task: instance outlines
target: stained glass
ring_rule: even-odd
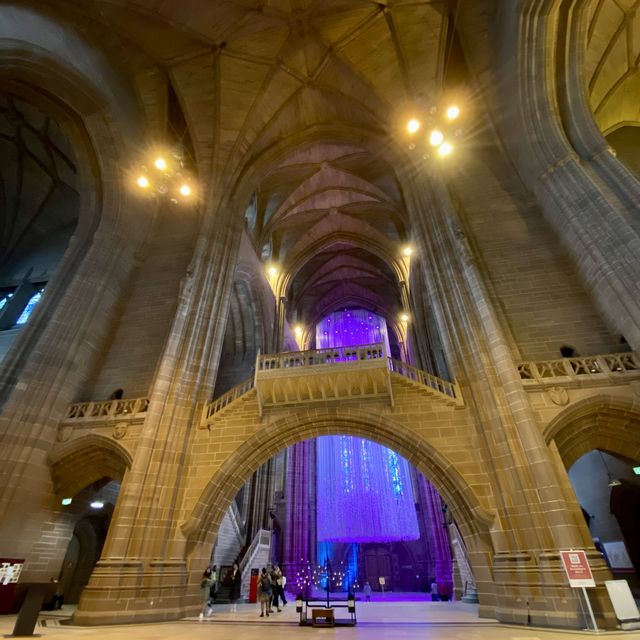
[[[31,315],[34,309],[40,300],[42,296],[42,289],[33,295],[29,300],[26,306],[17,320],[15,325],[22,325],[26,323]]]

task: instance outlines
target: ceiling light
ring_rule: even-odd
[[[447,156],[453,151],[453,147],[450,143],[446,142],[444,142],[439,146],[438,150],[438,154],[443,157]]]
[[[444,140],[444,136],[442,132],[436,129],[434,129],[431,133],[429,137],[429,141],[432,146],[437,147],[442,144]]]
[[[406,246],[403,250],[403,254],[404,256],[409,257],[412,255],[413,251],[413,250],[410,246]]]
[[[267,272],[270,277],[274,277],[278,274],[278,270],[276,266],[274,265],[272,265],[268,267]]]
[[[62,498],[61,503],[62,506],[69,506],[72,502],[72,498],[71,498],[65,497],[67,498]]]
[[[450,120],[454,120],[458,118],[460,114],[460,110],[458,106],[454,105],[451,105],[447,110],[446,114],[448,119]]]
[[[303,332],[303,330],[301,326],[300,325],[296,325],[294,328],[294,333],[298,338],[302,336]]]
[[[410,318],[408,314],[407,313],[403,313],[402,315],[401,313],[400,320],[403,322],[408,322]]]
[[[95,500],[90,503],[90,507],[97,510],[98,509],[102,509],[104,506],[104,502],[103,502],[99,500]]]
[[[182,196],[186,197],[190,196],[192,192],[191,187],[187,184],[182,184],[180,187],[179,191]]]
[[[159,157],[155,160],[154,165],[158,170],[163,171],[167,168],[167,163],[166,161],[163,157]]]
[[[141,188],[145,189],[145,188],[149,187],[150,183],[146,176],[140,175],[137,180],[137,185]]]
[[[407,130],[410,134],[414,134],[415,133],[420,129],[421,125],[420,121],[414,118],[413,118],[408,121],[407,126]]]

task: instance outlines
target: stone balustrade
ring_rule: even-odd
[[[205,406],[203,413],[203,422],[206,423],[211,417],[254,388],[255,384],[255,378],[253,377],[240,383],[209,404]]]
[[[258,374],[267,371],[286,369],[294,367],[303,367],[342,364],[357,361],[365,361],[375,359],[380,360],[386,357],[384,343],[378,343],[362,346],[340,347],[303,351],[287,352],[259,356],[257,360],[257,368]]]
[[[92,421],[101,422],[107,419],[122,419],[144,417],[148,408],[149,402],[149,398],[136,398],[132,399],[124,399],[95,402],[76,403],[69,405],[63,423],[73,423],[77,421]]]
[[[518,370],[524,387],[552,385],[587,386],[595,386],[600,384],[625,383],[636,377],[640,377],[640,357],[634,352],[611,354],[538,361],[528,361],[518,364]]]

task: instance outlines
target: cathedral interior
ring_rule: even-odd
[[[405,594],[437,592],[439,598],[477,604],[477,616],[503,622],[575,629],[584,625],[584,605],[563,571],[561,550],[585,549],[596,586],[588,594],[599,626],[613,629],[617,620],[604,582],[625,579],[636,599],[640,591],[640,0],[6,0],[0,4],[0,548],[5,575],[0,610],[7,614],[23,583],[58,581],[77,625],[173,621],[198,612],[202,569],[215,563],[223,577],[234,561],[240,565],[246,599],[253,570],[278,562],[287,578],[289,593],[387,591]]]

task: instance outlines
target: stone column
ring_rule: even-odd
[[[582,41],[576,38],[574,20],[581,20],[588,8],[586,2],[569,21],[569,32],[558,38],[558,31],[567,29],[567,17],[560,19],[560,2],[551,4],[542,0],[524,0],[517,2],[502,0],[492,28],[494,35],[490,44],[496,65],[492,82],[487,78],[487,85],[493,87],[492,98],[499,105],[497,122],[512,159],[524,182],[536,195],[550,224],[571,256],[587,290],[591,293],[603,317],[624,336],[633,349],[640,349],[640,225],[638,221],[638,181],[609,154],[602,137],[597,141],[593,117],[587,114],[583,104],[584,80],[576,77],[575,64],[580,68],[581,57],[575,57]],[[562,62],[566,68],[562,76],[557,75]],[[559,102],[564,106],[564,114],[558,107]]]
[[[283,569],[292,587],[295,583],[295,578],[302,565],[306,566],[308,562],[314,567],[315,561],[316,523],[315,500],[311,498],[315,495],[315,467],[315,455],[316,445],[315,440],[306,440],[290,447],[287,451],[287,471],[285,492],[286,510],[286,524]]]
[[[3,370],[3,385],[7,398],[0,421],[0,554],[12,557],[26,557],[24,580],[47,580],[58,574],[72,530],[60,508],[59,497],[54,494],[47,455],[58,437],[58,425],[69,403],[73,401],[100,349],[115,318],[118,301],[126,290],[135,264],[134,246],[107,232],[97,232],[89,249],[64,288],[55,279],[45,295],[31,326],[27,325],[16,350],[20,357],[12,353]],[[72,242],[64,259],[74,261],[78,247]]]
[[[442,180],[434,176],[430,181],[422,177],[410,192],[414,198],[412,212],[422,255],[430,257],[425,273],[454,374],[462,388],[465,402],[475,416],[476,427],[485,447],[477,453],[487,461],[491,486],[499,512],[491,535],[494,548],[493,578],[496,600],[495,617],[504,622],[527,623],[527,601],[534,624],[572,626],[582,625],[581,605],[562,574],[558,550],[583,544],[584,523],[579,521],[567,503],[558,475],[528,401],[507,343],[475,259]],[[607,575],[607,569],[594,550],[589,549],[598,577]],[[482,593],[487,586],[478,581],[482,608]],[[595,607],[601,611],[607,608],[602,599]]]
[[[131,470],[122,488],[102,555],[83,594],[75,618],[81,624],[173,619],[197,609],[198,592],[194,585],[204,566],[186,566],[186,543],[179,521],[189,459],[188,452],[202,409],[212,395],[229,306],[235,266],[240,241],[242,217],[236,211],[211,198],[203,219],[204,227],[196,247],[193,261],[182,283],[176,314],[152,387],[149,408]],[[211,548],[194,554],[194,564],[208,561]]]
[[[434,560],[434,575],[429,577],[434,578],[439,585],[445,585],[448,591],[452,594],[452,560],[451,551],[447,529],[443,513],[443,504],[437,489],[420,473],[420,488],[421,500],[425,513],[425,518],[427,526],[428,544]]]

